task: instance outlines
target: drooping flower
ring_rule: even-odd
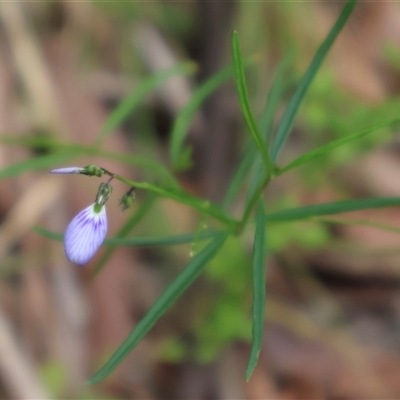
[[[64,239],[64,249],[66,256],[70,261],[80,265],[86,264],[94,255],[104,241],[106,236],[108,227],[105,204],[112,190],[112,186],[107,183],[101,183],[99,189],[95,202],[76,215],[69,224],[65,232]]]
[[[91,164],[85,167],[68,167],[53,169],[49,173],[56,174],[81,174],[85,175],[90,176],[102,177],[106,171],[102,168]]]
[[[66,229],[64,237],[64,248],[66,256],[70,261],[80,265],[84,265],[91,259],[102,244],[107,234],[107,219],[105,206],[100,206],[94,202],[75,216]]]

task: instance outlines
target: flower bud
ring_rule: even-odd
[[[135,195],[134,188],[131,188],[128,192],[124,194],[122,198],[120,199],[119,204],[121,211],[124,211],[129,208],[135,203],[136,199]]]
[[[112,192],[112,186],[108,183],[101,183],[99,187],[98,192],[96,196],[95,203],[100,206],[102,206],[105,204],[109,197]]]
[[[68,167],[53,169],[49,173],[56,174],[84,174],[82,175],[101,177],[104,175],[105,171],[103,168],[91,164],[85,167]]]

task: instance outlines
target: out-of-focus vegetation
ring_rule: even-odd
[[[0,395],[5,398],[279,398],[396,398],[399,394],[400,349],[399,244],[400,223],[397,170],[400,166],[397,135],[399,100],[399,6],[395,3],[358,3],[332,47],[323,42],[341,12],[353,3],[245,2],[83,2],[54,1],[45,3],[0,3],[0,68],[0,209],[2,220],[0,227]],[[59,239],[71,217],[93,201],[100,180],[81,176],[47,176],[47,169],[64,165],[85,165],[95,163],[117,174],[113,197],[108,201],[109,239],[92,263],[82,268],[67,263]],[[125,184],[136,186],[137,204],[123,214],[118,210],[118,200],[128,188]],[[301,86],[310,82],[291,129],[287,110]],[[303,77],[320,45],[329,52],[321,67],[312,69],[309,82]],[[92,386],[84,385],[105,364]],[[96,383],[117,367],[107,379]]]

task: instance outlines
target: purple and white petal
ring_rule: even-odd
[[[101,210],[97,212],[95,207],[97,203],[93,203],[75,216],[69,224],[65,232],[64,239],[64,249],[66,256],[70,261],[80,265],[84,265],[91,259],[102,244],[105,239],[107,232],[107,219],[105,206],[101,206]],[[100,208],[98,204],[96,208]]]
[[[49,172],[52,174],[78,174],[83,172],[85,168],[81,167],[66,167],[64,168],[53,169]]]

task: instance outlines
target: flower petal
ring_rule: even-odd
[[[85,168],[81,167],[66,167],[64,168],[52,169],[50,172],[50,173],[55,174],[78,174],[83,172]]]
[[[64,248],[66,256],[70,261],[80,265],[84,265],[91,259],[102,244],[107,234],[107,219],[105,206],[102,206],[99,212],[95,212],[95,207],[96,203],[93,203],[75,216],[66,229],[64,237]]]

